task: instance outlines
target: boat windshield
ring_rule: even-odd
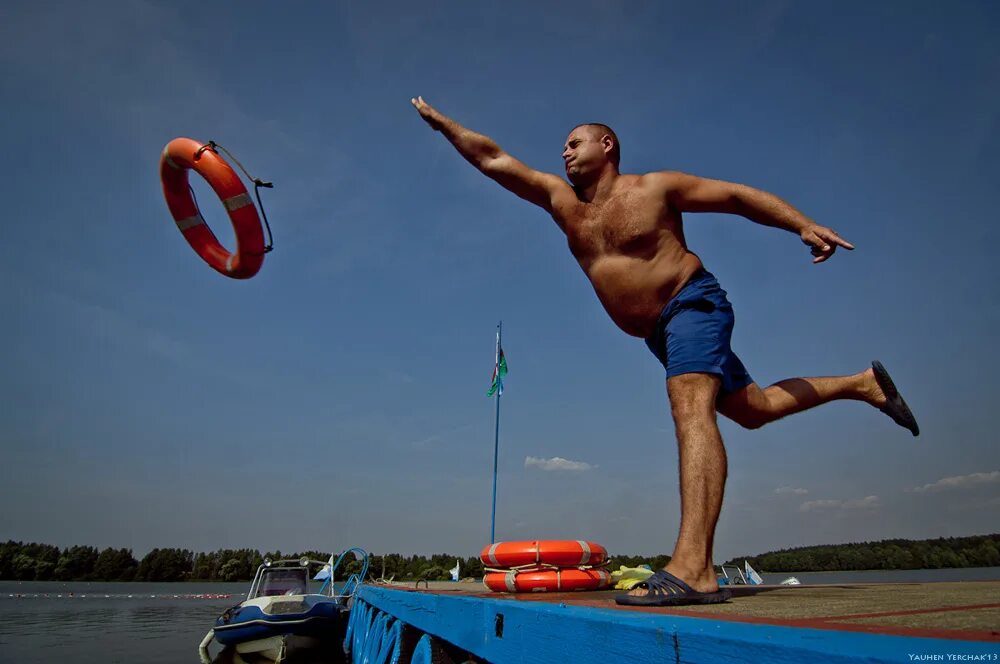
[[[308,593],[308,570],[303,568],[284,569],[280,568],[264,569],[257,596],[273,596],[303,594]]]

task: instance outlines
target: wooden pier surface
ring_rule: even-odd
[[[922,637],[993,642],[1000,642],[1000,581],[839,584],[784,586],[730,586],[734,597],[724,604],[667,608],[643,608],[618,606],[613,597],[621,591],[515,594],[489,592],[479,583],[440,582],[420,585],[418,590],[413,583],[390,586],[417,592],[523,602],[541,602],[580,607],[589,607],[669,615],[708,618],[715,620]]]

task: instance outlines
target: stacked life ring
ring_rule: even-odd
[[[555,540],[551,541],[520,541],[495,543],[483,549],[480,558],[485,566],[484,585],[495,592],[529,592],[595,590],[606,587],[610,582],[610,574],[599,567],[607,562],[607,550],[599,544],[581,540]]]
[[[201,258],[217,271],[226,276],[237,279],[248,279],[258,272],[269,247],[265,247],[260,218],[245,186],[229,164],[216,152],[214,143],[203,144],[189,138],[175,138],[169,142],[163,150],[160,162],[160,177],[166,201],[175,222],[190,245]],[[223,247],[205,221],[195,201],[188,182],[189,170],[194,170],[206,180],[221,200],[228,213],[235,232],[237,249],[232,254]]]

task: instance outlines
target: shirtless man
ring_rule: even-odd
[[[722,503],[728,462],[716,419],[716,411],[750,429],[836,399],[861,400],[881,410],[916,436],[919,431],[916,421],[881,364],[850,376],[787,379],[765,388],[758,387],[729,346],[734,317],[725,292],[686,245],[682,224],[682,212],[730,213],[797,234],[811,250],[814,264],[824,262],[840,247],[851,250],[854,246],[774,195],[747,186],[668,171],[636,175],[619,173],[620,146],[616,134],[604,124],[583,124],[571,130],[562,152],[568,183],[556,175],[535,171],[505,152],[493,140],[457,124],[418,97],[410,101],[430,127],[441,132],[470,164],[515,194],[547,211],[566,235],[568,245],[612,320],[626,333],[642,339],[666,368],[666,384],[678,442],[682,517],[679,535],[669,564],[630,592],[615,599],[620,604],[663,605],[715,603],[727,600],[730,592],[719,589],[712,556],[714,534]]]

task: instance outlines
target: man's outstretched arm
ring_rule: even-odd
[[[557,176],[541,172],[530,168],[504,151],[490,138],[466,128],[441,113],[428,104],[419,96],[410,101],[430,127],[443,134],[463,157],[483,173],[516,195],[552,213],[552,198],[560,188],[569,189],[568,185]]]
[[[699,177],[677,172],[656,173],[661,180],[671,205],[682,212],[715,212],[736,214],[761,224],[786,230],[797,234],[805,244],[811,247],[815,263],[820,263],[832,256],[838,246],[853,250],[854,246],[842,238],[833,230],[818,224],[788,203],[775,195],[744,185]]]

